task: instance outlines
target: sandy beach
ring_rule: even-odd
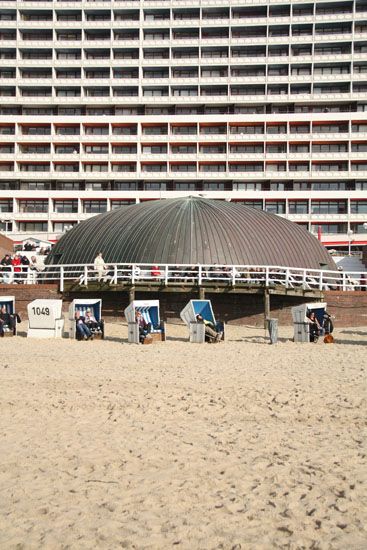
[[[95,548],[162,549],[175,547],[185,549],[340,549],[361,550],[367,547],[366,449],[365,444],[367,328],[335,330],[336,344],[293,344],[291,328],[281,327],[279,344],[271,346],[263,329],[228,326],[226,342],[215,345],[188,344],[185,326],[168,325],[168,342],[145,346],[127,345],[127,326],[109,324],[105,341],[84,342],[28,339],[21,336],[1,339],[0,476],[0,549],[90,549]]]

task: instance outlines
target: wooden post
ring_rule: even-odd
[[[133,302],[135,299],[135,287],[132,287],[129,291],[129,304]]]
[[[205,288],[201,287],[199,287],[199,298],[200,300],[204,300],[205,298]]]
[[[264,291],[264,327],[266,330],[267,326],[267,319],[270,318],[270,295],[268,289],[265,288]]]

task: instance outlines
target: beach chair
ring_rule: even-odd
[[[62,313],[62,300],[50,299],[36,299],[27,305],[28,318],[29,322],[27,334],[28,337],[43,338],[61,338],[63,334],[64,320]]]
[[[139,311],[148,325],[150,323],[151,328],[150,337],[145,339],[144,343],[151,343],[159,341],[165,341],[166,337],[166,332],[165,323],[160,319],[159,306],[159,300],[133,300],[124,311],[125,317],[128,323],[128,342],[139,344],[139,328],[135,318],[136,311]]]
[[[4,324],[3,327],[4,332],[4,336],[15,336],[17,331],[17,321],[18,317],[15,312],[15,296],[0,296],[0,308],[5,305],[6,309],[6,312],[12,316],[15,325],[11,328],[8,324]]]
[[[225,328],[224,323],[220,321],[216,321],[210,300],[190,300],[190,301],[181,312],[180,316],[183,321],[189,328],[189,341],[192,343],[205,343],[205,324],[198,322],[196,316],[200,315],[205,319],[211,322],[215,327],[217,332],[222,332],[222,340],[224,340],[225,334]]]
[[[74,339],[77,337],[76,332],[75,312],[80,310],[80,313],[84,318],[86,313],[87,309],[90,309],[92,314],[95,318],[99,326],[98,328],[94,327],[90,329],[94,339],[104,339],[104,328],[105,324],[102,318],[102,299],[88,299],[74,299],[71,303],[69,307],[69,313],[68,317],[69,325],[67,332],[70,338]]]
[[[292,314],[294,329],[294,342],[310,342],[310,324],[307,319],[308,319],[308,315],[313,311],[321,327],[323,326],[324,318],[324,314],[326,310],[327,304],[324,302],[312,302],[310,303],[306,303],[292,308]],[[320,334],[321,336],[322,329]]]

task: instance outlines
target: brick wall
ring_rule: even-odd
[[[336,325],[347,327],[348,326],[367,326],[367,291],[349,291],[345,292],[329,291],[325,293],[325,300],[328,305],[328,310],[335,318]]]
[[[58,286],[53,284],[47,285],[34,285],[12,284],[8,284],[6,285],[0,285],[0,300],[2,295],[5,296],[15,296],[16,304],[16,310],[23,320],[27,318],[27,304],[36,299],[61,299],[62,297],[58,290]]]
[[[206,298],[211,299],[214,311],[217,317],[233,324],[246,324],[256,326],[262,326],[264,317],[264,300],[262,294],[207,294]],[[367,326],[367,292],[358,291],[350,292],[327,291],[324,296],[328,306],[328,310],[335,318],[335,326]],[[0,285],[0,295],[14,295],[16,299],[16,308],[21,317],[26,319],[26,312],[27,304],[36,298],[51,299],[58,299],[62,298],[56,285]],[[69,304],[75,298],[102,298],[103,308],[103,316],[112,321],[121,319],[123,311],[128,304],[128,292],[114,292],[86,293],[88,292],[73,293],[63,296],[63,310],[67,313]],[[142,293],[136,292],[136,299],[160,299],[161,319],[170,320],[179,320],[179,313],[190,299],[198,298],[197,294],[177,293],[157,294],[159,293]],[[292,324],[291,307],[304,302],[304,298],[285,297],[270,295],[271,317],[278,318],[281,325],[288,325]]]

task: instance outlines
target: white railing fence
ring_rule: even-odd
[[[109,285],[156,283],[167,286],[180,284],[206,286],[215,284],[237,286],[251,286],[260,285],[266,288],[279,285],[289,289],[300,288],[306,290],[367,290],[367,272],[351,272],[309,269],[280,266],[240,265],[219,265],[199,264],[190,266],[179,264],[116,264],[107,264],[104,268],[96,270],[92,264],[54,265],[46,266],[44,270],[38,271],[27,266],[0,266],[0,283],[7,284],[35,284],[58,283],[61,291],[65,289],[65,283],[73,283],[87,287],[90,282],[97,282]]]

